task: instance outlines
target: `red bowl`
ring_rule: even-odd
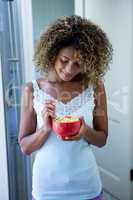
[[[61,138],[64,138],[68,136],[73,136],[77,134],[78,133],[81,126],[81,121],[78,117],[74,116],[64,116],[62,117],[58,117],[52,120],[52,127],[54,131],[57,135],[61,136]]]

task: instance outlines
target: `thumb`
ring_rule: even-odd
[[[81,124],[84,124],[85,123],[84,118],[84,116],[80,116],[79,118],[81,122]]]

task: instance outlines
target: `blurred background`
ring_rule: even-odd
[[[132,56],[133,52],[133,4],[132,0],[48,0],[0,0],[0,97],[0,103],[1,107],[0,112],[0,125],[1,129],[0,148],[0,199],[9,200],[31,200],[32,174],[32,164],[34,161],[34,155],[28,156],[22,154],[17,141],[20,117],[20,102],[22,89],[25,83],[39,77],[44,76],[42,71],[37,72],[32,61],[35,45],[41,34],[47,27],[50,23],[55,21],[60,16],[76,14],[87,18],[100,25],[107,34],[114,49],[113,61],[110,66],[110,70],[106,75],[104,80],[107,96],[109,124],[109,137],[107,145],[102,148],[93,147],[94,153],[96,157],[102,179],[105,196],[107,200],[133,200],[133,194],[133,125],[132,121],[133,109],[132,102],[133,92],[132,88],[133,60]]]

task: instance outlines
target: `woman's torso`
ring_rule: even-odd
[[[58,138],[52,130],[49,137],[45,143],[36,151],[36,155],[33,167],[33,188],[32,192],[35,199],[40,200],[66,200],[75,200],[73,199],[79,200],[93,198],[100,194],[101,190],[101,182],[97,166],[91,147],[89,143],[83,139],[81,139],[78,141],[64,141]],[[74,115],[83,116],[86,122],[89,126],[93,127],[92,123],[93,117],[92,112],[94,107],[93,96],[93,92],[92,87],[85,88],[83,92],[81,85],[73,85],[73,87],[69,88],[68,85],[65,87],[58,87],[56,91],[53,86],[55,86],[45,82],[45,88],[41,88],[41,81],[40,83],[33,79],[34,94],[33,105],[35,110],[37,114],[37,128],[40,128],[42,126],[43,122],[41,115],[41,111],[43,107],[43,104],[46,99],[54,99],[56,102],[56,115]],[[65,96],[64,101],[60,100]],[[64,90],[66,92],[63,94]],[[49,89],[54,88],[51,90]]]

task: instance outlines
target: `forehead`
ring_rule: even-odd
[[[70,47],[66,47],[62,48],[59,52],[59,56],[65,56],[71,59],[78,59],[78,61],[80,57],[80,53],[79,50],[74,49],[76,48]]]

